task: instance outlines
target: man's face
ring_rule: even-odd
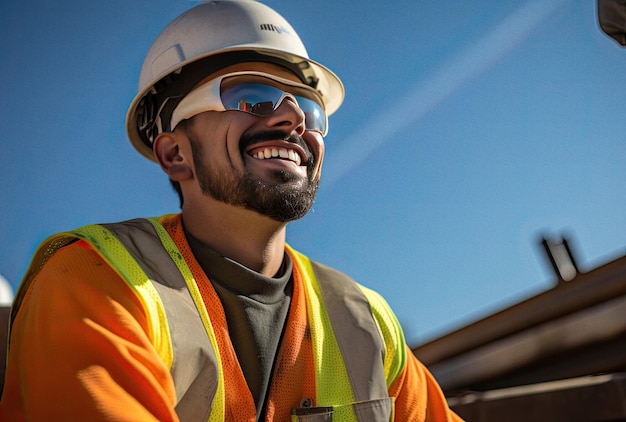
[[[318,188],[324,149],[323,138],[318,132],[304,131],[304,115],[295,101],[287,97],[274,112],[267,116],[257,116],[237,111],[216,112],[212,111],[199,114],[183,125],[192,149],[196,179],[203,193],[225,203],[254,211],[280,222],[287,222],[303,217],[311,209]],[[297,81],[296,77],[283,70],[272,69],[272,74]]]

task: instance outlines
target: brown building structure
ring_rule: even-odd
[[[443,389],[452,408],[469,422],[516,421],[586,421],[626,421],[626,255],[585,273],[579,272],[573,260],[569,263],[559,262],[551,247],[558,246],[544,241],[544,245],[557,274],[558,280],[553,288],[434,340],[416,347],[413,351],[431,370]],[[568,276],[566,281],[560,271]],[[566,243],[560,245],[568,250]]]

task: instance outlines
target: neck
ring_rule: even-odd
[[[286,230],[286,223],[280,223],[258,213],[215,201],[211,202],[210,206],[188,203],[186,199],[182,211],[182,216],[185,227],[194,237],[221,255],[237,262],[263,275],[272,277],[277,273],[283,261]]]

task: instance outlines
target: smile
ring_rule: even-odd
[[[254,149],[250,151],[250,155],[255,158],[260,160],[269,159],[274,159],[278,158],[294,162],[296,165],[300,166],[303,160],[299,153],[297,151],[283,147],[268,146],[266,147],[259,147]]]

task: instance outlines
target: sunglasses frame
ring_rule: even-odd
[[[323,119],[324,128],[306,128],[307,131],[317,131],[324,137],[328,131],[328,118],[320,94],[309,86],[262,72],[246,71],[225,74],[213,79],[193,90],[183,98],[173,111],[170,123],[172,130],[182,121],[206,111],[239,111],[258,116],[267,116],[277,109],[286,97],[293,97],[297,103],[299,98],[314,102],[323,113]],[[265,83],[261,81],[251,81],[233,85],[266,85],[284,92],[268,114],[258,114],[236,108],[226,108],[222,100],[222,83],[226,80],[241,76],[258,77],[273,83]],[[309,114],[298,104],[305,116]],[[295,93],[282,88],[292,88]],[[298,91],[307,94],[299,95]]]

